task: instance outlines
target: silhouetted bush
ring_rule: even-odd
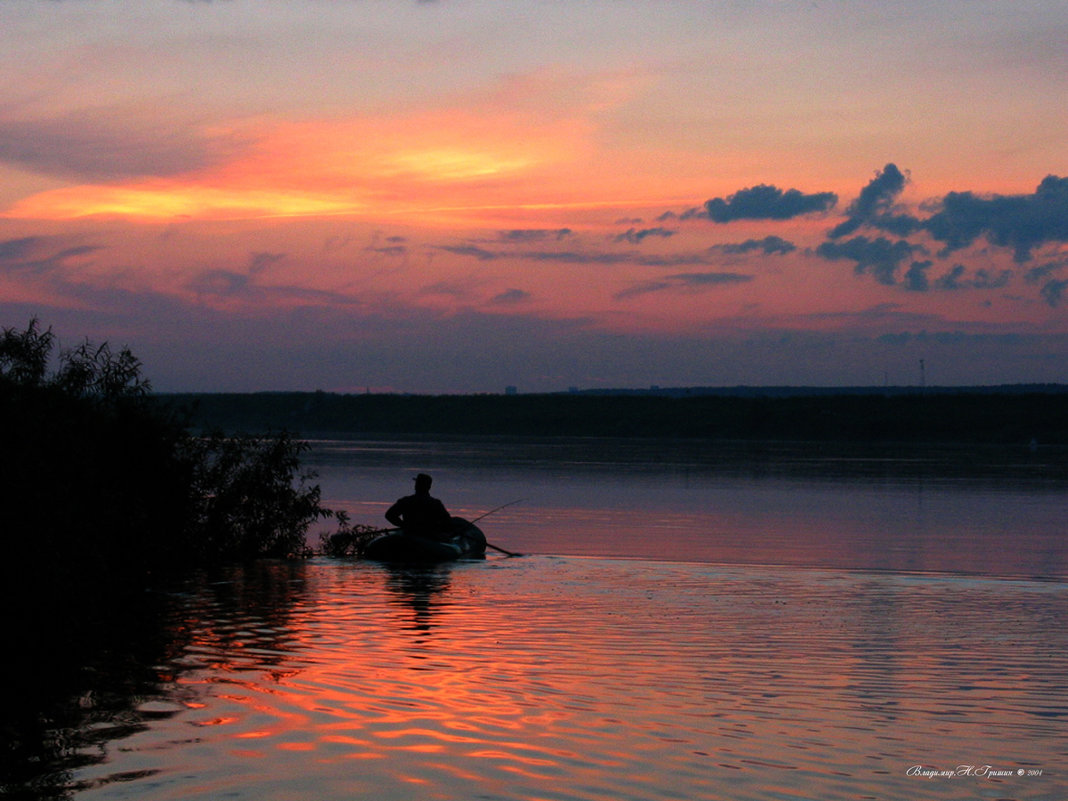
[[[382,533],[383,529],[361,524],[351,524],[349,517],[346,512],[341,511],[336,513],[338,524],[336,532],[321,534],[319,550],[324,555],[341,558],[362,556],[365,548],[375,537]]]
[[[333,514],[320,506],[320,487],[307,484],[315,475],[301,470],[300,455],[308,449],[307,443],[296,441],[285,431],[273,436],[230,435],[214,432],[208,437],[187,440],[193,470],[192,493],[194,513],[190,528],[192,538],[201,554],[209,558],[246,559],[261,556],[285,557],[306,554],[305,534],[309,525],[317,519]]]
[[[0,342],[0,508],[3,518],[3,587],[13,604],[68,607],[75,596],[78,604],[144,584],[150,576],[192,565],[268,556],[282,557],[305,553],[304,536],[311,521],[332,514],[320,506],[319,488],[308,483],[313,475],[300,472],[300,455],[307,446],[284,433],[261,436],[193,436],[180,412],[155,400],[137,359],[128,351],[88,343],[56,355],[54,335],[33,320],[25,330],[5,329]]]

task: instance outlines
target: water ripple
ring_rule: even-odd
[[[174,675],[171,698],[145,699],[135,729],[114,740],[107,761],[81,769],[75,779],[80,799],[378,799],[441,798],[617,801],[671,799],[826,799],[936,797],[1050,799],[1050,776],[1063,762],[1068,693],[1061,662],[1068,639],[1057,622],[1068,612],[1068,590],[1063,583],[539,557],[421,570],[394,570],[372,565],[313,560],[280,584],[278,576],[196,588],[175,608],[191,639],[164,669]],[[925,780],[906,775],[913,764],[952,768],[967,764],[1042,768],[1048,778]]]

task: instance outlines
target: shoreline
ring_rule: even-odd
[[[315,433],[341,437],[454,436],[584,437],[671,440],[735,441],[753,443],[840,443],[897,446],[993,445],[1017,447],[1038,451],[1068,447],[1068,392],[969,392],[933,389],[922,394],[886,394],[873,391],[869,394],[845,393],[778,396],[625,394],[481,395],[346,395],[321,392],[156,394],[162,404],[188,412],[191,427],[229,431],[288,430],[305,437]]]

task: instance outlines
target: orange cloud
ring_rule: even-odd
[[[188,179],[179,181],[156,181],[123,186],[84,185],[43,192],[18,202],[4,216],[12,218],[31,218],[57,220],[97,216],[115,216],[147,219],[294,216],[351,212],[357,211],[360,206],[345,198],[290,191],[281,191],[263,187],[207,186]]]
[[[517,116],[484,117],[463,112],[437,112],[400,118],[254,123],[250,147],[223,165],[171,178],[71,186],[38,193],[18,201],[3,215],[10,218],[69,219],[101,215],[149,220],[184,218],[209,219],[338,215],[414,214],[426,210],[524,204],[532,199],[528,193],[545,177],[573,163],[583,151],[588,131],[581,124],[557,121],[541,125]]]

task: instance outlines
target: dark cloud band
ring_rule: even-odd
[[[686,212],[682,218],[693,217],[706,218],[718,223],[724,223],[744,219],[761,219],[784,220],[811,213],[828,211],[838,202],[837,194],[830,192],[806,194],[796,189],[783,190],[775,186],[762,184],[754,187],[743,189],[725,198],[714,198],[706,201],[702,209]]]

